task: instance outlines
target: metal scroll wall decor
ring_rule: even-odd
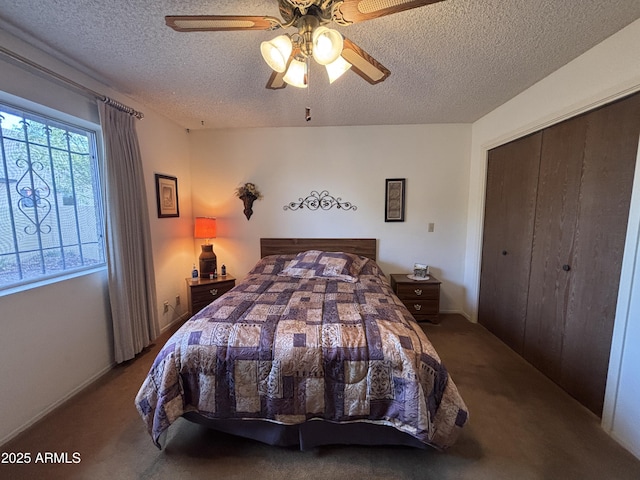
[[[337,209],[350,210],[357,210],[357,207],[350,202],[342,201],[343,198],[331,196],[326,189],[320,192],[314,191],[304,198],[299,198],[297,202],[291,202],[283,207],[284,210],[297,210],[305,208],[312,210],[328,210],[334,207]]]

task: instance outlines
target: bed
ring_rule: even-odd
[[[228,433],[279,446],[292,446],[305,450],[328,444],[399,445],[444,450],[453,444],[468,419],[467,407],[428,338],[392,290],[376,261],[376,239],[260,239],[261,259],[237,286],[192,317],[168,340],[157,356],[135,399],[137,408],[156,446],[161,448],[167,429],[180,417]]]

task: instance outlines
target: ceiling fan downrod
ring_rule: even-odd
[[[320,24],[319,20],[314,16],[310,15],[306,15],[301,17],[298,23],[299,34],[301,38],[300,49],[303,54],[307,57],[311,57],[313,54],[313,34],[315,30]]]

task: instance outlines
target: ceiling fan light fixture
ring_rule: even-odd
[[[288,35],[281,35],[269,41],[262,42],[260,47],[263,58],[268,65],[276,72],[284,72],[286,69],[287,63],[293,48],[291,40]]]
[[[287,84],[300,88],[307,88],[308,84],[307,79],[307,66],[306,62],[294,58],[291,62],[283,79]]]
[[[316,62],[322,65],[327,65],[335,61],[340,55],[342,51],[344,42],[341,34],[337,31],[324,26],[320,26],[315,29],[312,36],[313,47],[312,54]]]
[[[343,58],[340,55],[336,60],[325,66],[329,79],[330,85],[339,78],[347,71],[353,66]]]
[[[445,0],[278,0],[280,18],[261,15],[199,15],[165,16],[166,25],[180,32],[216,32],[260,30],[271,31],[293,27],[297,29],[296,33],[282,34],[269,41],[261,42],[261,55],[272,70],[266,89],[282,89],[288,84],[307,89],[311,59],[326,67],[329,79],[332,83],[349,69],[372,85],[383,82],[392,72],[360,47],[337,31],[327,27],[332,22],[344,26],[430,5]]]

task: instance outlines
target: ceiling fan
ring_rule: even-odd
[[[371,84],[381,83],[390,75],[390,71],[357,45],[326,25],[331,22],[344,26],[439,2],[444,0],[277,0],[282,21],[274,17],[268,16],[197,15],[189,16],[166,16],[165,21],[168,26],[179,32],[253,30],[276,30],[297,27],[297,33],[280,35],[272,40],[261,44],[261,53],[268,65],[274,70],[266,85],[267,89],[282,89],[288,84],[302,88],[307,88],[309,62],[311,58],[326,68],[331,83],[350,69]]]

